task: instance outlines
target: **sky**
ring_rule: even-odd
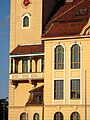
[[[9,0],[2,0],[0,4],[0,99],[8,97],[8,89],[9,73],[9,18],[10,14],[9,16],[10,10],[10,4]]]

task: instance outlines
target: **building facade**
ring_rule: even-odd
[[[11,0],[10,15],[10,63],[9,86],[9,120],[89,120],[90,116],[90,72],[89,74],[90,66],[90,23],[90,0],[68,0],[64,1],[54,0],[46,1],[48,0],[21,0],[19,1],[13,0],[13,3]]]

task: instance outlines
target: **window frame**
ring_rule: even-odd
[[[29,60],[26,59],[22,60],[22,73],[28,73],[28,61]]]
[[[23,15],[22,18],[22,29],[25,29],[30,28],[30,18],[31,14],[29,13],[27,13]],[[28,19],[28,26],[24,26],[24,18],[27,17]]]
[[[76,120],[81,120],[80,119],[80,114],[77,112],[73,112],[72,114],[71,112],[70,119],[71,120],[73,120],[72,116],[73,118],[73,114],[77,114],[78,115],[78,119],[76,117]]]
[[[63,100],[64,98],[64,80],[54,80],[54,100]],[[61,84],[61,82],[62,82],[62,83]],[[60,84],[59,85],[59,83],[60,83]],[[63,86],[62,87],[62,85],[63,85]],[[58,97],[57,98],[57,96],[58,96]]]
[[[75,100],[80,99],[80,83],[80,79],[71,79],[70,82],[70,98],[71,100]],[[78,84],[79,82],[79,85],[76,84]]]
[[[71,59],[70,67],[71,66],[70,68],[73,69],[80,69],[81,64],[80,66],[81,62],[81,49],[80,45],[76,44],[73,44],[71,47],[70,52],[71,56],[70,60]],[[76,46],[78,50],[75,50],[75,48]],[[77,60],[76,58],[77,56]],[[76,56],[76,57],[75,58],[75,56]],[[77,66],[76,67],[76,65],[77,65]]]
[[[40,120],[40,116],[39,113],[35,113],[33,116],[33,120]],[[38,115],[38,118],[35,118],[36,115]]]
[[[63,46],[61,45],[57,45],[54,49],[54,68],[55,70],[60,69],[64,69],[64,63],[65,65],[64,61],[64,56],[65,58],[64,54],[64,50],[65,51]],[[61,50],[60,51],[60,49],[61,49]]]
[[[54,115],[54,120],[63,120],[64,118],[63,114],[60,112],[56,112]]]
[[[26,113],[24,112],[20,114],[20,120],[26,120]],[[23,117],[24,114],[24,119]]]

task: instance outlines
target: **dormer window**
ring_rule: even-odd
[[[77,16],[86,15],[88,10],[87,8],[81,8],[83,9],[79,9],[76,13],[75,15]]]
[[[26,13],[28,14],[23,15],[22,20],[22,28],[30,28],[30,14]]]

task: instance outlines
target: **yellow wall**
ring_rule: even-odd
[[[11,8],[10,15],[10,51],[14,49],[18,44],[32,44],[39,43],[41,42],[40,38],[41,40],[42,28],[42,0],[32,0],[32,4],[27,8],[22,7],[22,0],[16,1],[17,0],[13,0],[12,2],[11,0],[11,5],[10,10]],[[30,28],[24,29],[22,29],[22,17],[25,13],[29,13],[31,14],[30,19]]]
[[[89,105],[90,101],[89,94],[90,87],[90,83],[89,81],[90,77],[89,73],[90,57],[90,51],[89,53],[90,47],[90,38],[75,38],[77,39],[55,40],[46,40],[45,43],[45,64],[44,81],[44,85],[45,83],[44,90],[44,101],[45,105],[58,104],[70,104],[74,105],[76,104],[80,105],[85,103],[85,71],[86,69],[87,74],[86,78],[87,82],[87,102]],[[73,70],[75,69],[70,69],[70,47],[75,43],[79,44],[81,47],[81,69]],[[65,50],[65,68],[62,70],[54,70],[54,48],[59,44],[63,45],[63,46]],[[70,100],[70,79],[74,78],[80,79],[81,93],[80,93],[81,95],[80,100]],[[54,93],[54,80],[58,80],[56,79],[63,79],[64,81],[64,99],[62,100],[58,100],[58,101],[53,99]]]

